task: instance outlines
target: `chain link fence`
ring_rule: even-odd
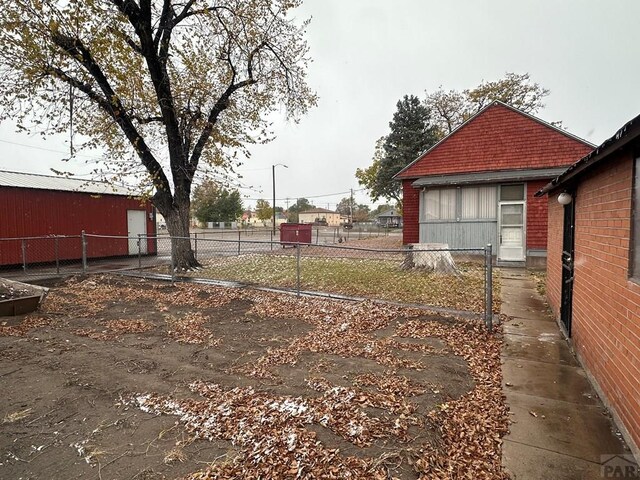
[[[55,236],[0,240],[0,276],[8,278],[40,277],[86,273],[135,270],[149,276],[158,275],[177,280],[203,279],[234,282],[261,287],[282,289],[297,292],[373,299],[431,306],[437,309],[465,310],[482,314],[489,329],[492,325],[495,287],[490,246],[476,249],[454,249],[441,245],[417,244],[407,248],[401,248],[399,235],[363,235],[363,232],[314,229],[310,243],[279,242],[270,231],[263,231],[252,237],[242,229],[234,232],[195,233],[190,238],[191,246],[200,267],[189,271],[178,271],[173,253],[172,238],[168,235],[125,237],[82,234],[78,236]]]

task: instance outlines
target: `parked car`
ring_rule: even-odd
[[[349,222],[348,222],[344,224],[343,227],[345,230],[349,230],[353,229],[353,223]]]

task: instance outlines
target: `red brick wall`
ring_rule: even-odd
[[[490,107],[448,137],[401,174],[399,178],[417,178],[422,176],[497,170],[522,169],[568,166],[590,152],[593,147],[530,117],[499,104]]]
[[[528,182],[526,196],[526,223],[527,227],[526,236],[526,246],[530,249],[538,249],[545,250],[547,246],[547,222],[548,214],[547,199],[543,197],[538,198],[534,197],[535,193],[545,186],[548,181],[542,181]]]
[[[575,271],[572,328],[574,346],[585,367],[595,378],[606,398],[636,445],[640,446],[640,337],[640,286],[628,279],[631,221],[633,160],[630,154],[620,154],[590,173],[579,184],[576,195]],[[558,247],[553,246],[553,255],[549,255],[550,296],[557,312],[559,302]],[[549,245],[561,245],[561,233],[553,237],[550,228]],[[555,225],[557,214],[553,206],[551,223]]]
[[[419,241],[419,214],[420,190],[411,186],[412,180],[403,180],[403,244],[418,243]]]

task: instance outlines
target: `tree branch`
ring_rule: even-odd
[[[253,76],[253,61],[256,54],[268,44],[263,41],[250,52],[247,61],[247,66],[248,78],[242,81],[235,83],[231,83],[216,102],[212,108],[208,116],[206,125],[200,135],[189,160],[189,164],[194,171],[196,169],[203,150],[211,134],[219,116],[229,105],[229,101],[233,93],[242,88],[257,83]]]
[[[170,186],[167,178],[161,166],[151,152],[148,146],[133,124],[121,101],[113,90],[106,77],[99,66],[94,60],[90,52],[84,46],[80,40],[53,31],[52,36],[53,42],[68,55],[80,63],[96,82],[104,94],[104,98],[100,97],[90,86],[78,81],[71,83],[74,87],[78,88],[95,100],[104,111],[115,120],[129,141],[134,147],[141,161],[152,177],[157,190],[170,192]],[[63,72],[58,71],[65,74],[60,78],[74,80]]]
[[[164,123],[164,118],[161,116],[142,117],[132,114],[130,114],[131,118],[136,121],[140,124],[147,124],[156,122],[160,123]]]

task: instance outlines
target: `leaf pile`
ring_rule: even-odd
[[[154,325],[150,322],[138,319],[134,319],[130,320],[111,320],[104,323],[106,328],[102,330],[98,330],[90,328],[82,328],[71,331],[78,336],[84,336],[96,340],[108,341],[117,339],[124,334],[141,333],[149,331],[153,329]]]
[[[194,344],[205,344],[212,347],[217,346],[221,340],[215,337],[213,333],[203,326],[209,321],[209,318],[199,312],[190,312],[179,318],[171,316],[166,317],[167,327],[167,335],[179,343]]]

